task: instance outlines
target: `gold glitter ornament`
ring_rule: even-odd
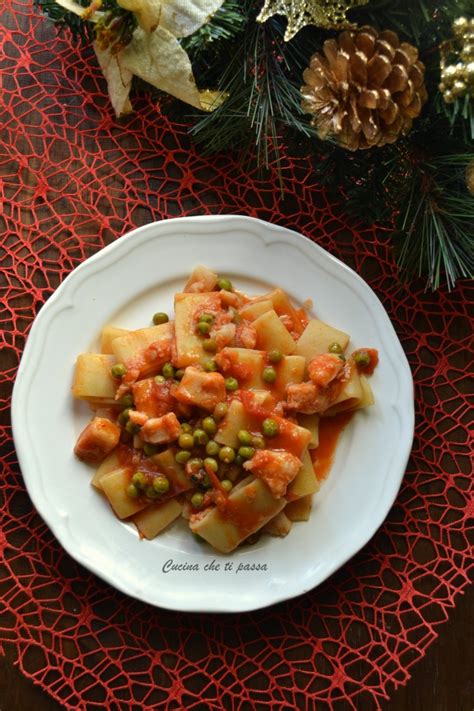
[[[440,46],[440,75],[441,81],[438,87],[442,94],[445,103],[449,104],[466,96],[474,98],[474,18],[469,19],[462,15],[453,22],[452,29],[455,38],[444,42]],[[447,63],[454,56],[454,63]]]
[[[468,18],[461,16],[454,21],[452,27],[453,32],[457,37],[461,37],[464,35],[470,24]]]
[[[283,15],[287,17],[288,23],[284,37],[284,41],[290,41],[305,25],[314,25],[328,29],[335,29],[354,28],[355,25],[347,20],[346,13],[349,9],[366,5],[370,0],[265,0],[263,8],[257,18],[258,22],[264,23],[271,17],[275,15]]]

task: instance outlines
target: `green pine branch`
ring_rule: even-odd
[[[34,5],[38,7],[44,14],[52,20],[60,32],[65,30],[69,30],[74,40],[85,44],[94,40],[94,27],[92,22],[87,22],[83,20],[77,15],[56,4],[53,0],[34,0]],[[89,0],[77,0],[79,4],[85,7],[89,4]]]
[[[223,4],[211,18],[210,20],[194,33],[188,37],[181,40],[181,44],[188,54],[193,62],[203,58],[206,53],[212,55],[207,60],[214,59],[221,48],[223,43],[232,40],[242,32],[245,26],[247,18],[242,10],[242,3],[238,0],[226,0]]]
[[[95,40],[96,34],[97,24],[83,19],[74,13],[62,7],[52,0],[34,0],[34,4],[41,9],[44,14],[52,20],[60,32],[67,30],[70,32],[74,41],[81,42],[85,44]],[[115,0],[102,0],[100,11],[105,14],[105,22],[109,21],[116,17],[120,17],[124,19],[123,26],[127,26],[133,29],[136,25],[136,20],[133,13],[123,10]],[[86,9],[90,4],[91,0],[75,0]]]
[[[453,287],[458,279],[474,276],[474,196],[467,190],[466,169],[474,159],[473,150],[456,153],[457,143],[449,134],[449,126],[442,120],[436,125],[429,124],[429,130],[379,149],[375,148],[365,151],[347,152],[334,145],[322,147],[322,151],[314,158],[313,167],[319,179],[346,212],[366,224],[377,223],[391,227],[401,273],[404,278],[426,275],[428,288],[438,289],[445,280],[448,290]]]
[[[218,82],[218,87],[227,97],[226,101],[212,113],[199,118],[190,131],[205,154],[209,154],[229,149],[238,150],[244,158],[254,157],[261,166],[269,167],[271,163],[281,167],[281,142],[283,129],[290,128],[306,137],[314,135],[314,131],[302,110],[300,90],[301,76],[307,57],[298,42],[283,43],[284,23],[281,19],[261,25],[255,21],[254,3],[248,1],[242,4],[246,20],[246,27],[232,47],[226,49],[227,65]],[[313,38],[312,47],[316,46]]]
[[[196,116],[191,132],[204,153],[219,152],[232,149],[264,166],[277,165],[283,187],[281,145],[290,154],[306,155],[319,179],[344,211],[368,222],[392,225],[398,249],[400,266],[405,276],[427,274],[428,286],[436,290],[445,280],[450,289],[459,278],[473,275],[474,197],[466,187],[466,168],[474,159],[472,140],[474,136],[474,100],[466,97],[446,106],[440,93],[439,44],[452,36],[452,21],[461,14],[474,15],[474,0],[372,0],[365,6],[351,11],[351,20],[398,32],[401,39],[415,44],[425,65],[429,100],[407,136],[390,145],[352,153],[340,148],[334,141],[320,141],[301,107],[302,74],[313,53],[320,50],[325,39],[338,34],[313,27],[304,28],[288,44],[282,40],[287,20],[279,15],[261,25],[255,21],[260,5],[252,0],[225,0],[219,11],[197,32],[181,41],[191,58],[198,83],[201,87],[218,88],[227,95],[226,101],[213,112]],[[48,0],[34,1],[61,29],[68,28],[77,40],[88,41],[94,39],[94,26]],[[114,0],[104,0],[102,9],[124,13]],[[86,7],[90,0],[79,0]]]
[[[474,231],[474,196],[466,190],[466,170],[470,161],[474,161],[474,152],[469,153],[441,155],[416,167],[410,181],[394,197],[400,207],[395,223],[401,233],[399,263],[402,270],[408,276],[428,274],[428,288],[438,289],[445,278],[449,290],[453,287],[459,278],[473,277],[474,269],[473,237]]]

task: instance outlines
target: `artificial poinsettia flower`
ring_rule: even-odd
[[[134,13],[138,24],[127,45],[118,49],[112,45],[106,46],[97,39],[93,44],[101,68],[107,81],[109,94],[116,116],[132,112],[129,95],[133,76],[137,76],[163,91],[197,108],[211,111],[224,99],[220,93],[209,90],[199,91],[195,81],[190,60],[178,39],[192,34],[207,22],[223,3],[223,0],[116,0],[123,9]],[[71,0],[55,0],[58,4],[75,13],[94,22],[99,22],[105,15],[100,10],[100,0],[94,0],[88,9]]]
[[[163,1],[161,0],[117,0],[117,4],[124,9],[134,13],[135,16],[140,27],[147,32],[154,32],[158,27],[162,13]]]

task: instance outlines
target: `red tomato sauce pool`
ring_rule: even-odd
[[[352,418],[354,412],[343,412],[332,417],[321,418],[319,422],[319,446],[310,451],[311,457],[316,478],[320,481],[326,478],[331,468],[335,451],[340,434]]]

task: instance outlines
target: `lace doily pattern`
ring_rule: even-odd
[[[301,158],[289,160],[284,169],[286,193],[282,198],[275,176],[262,177],[227,155],[204,159],[192,145],[185,126],[172,123],[145,94],[134,98],[136,114],[119,122],[112,115],[103,80],[90,48],[76,48],[25,0],[4,0],[0,49],[3,87],[0,96],[1,146],[0,150],[1,388],[1,407],[0,644],[14,650],[22,672],[48,691],[66,710],[165,709],[211,710],[376,709],[410,676],[410,669],[429,646],[469,578],[468,518],[472,511],[468,426],[467,377],[469,354],[468,284],[459,284],[454,292],[424,293],[423,284],[399,285],[387,233],[350,225],[314,181],[309,163]],[[299,230],[351,266],[370,283],[388,310],[413,368],[418,413],[414,448],[400,494],[387,519],[372,541],[325,584],[304,596],[260,612],[234,616],[190,615],[158,610],[123,596],[80,567],[65,554],[31,506],[15,457],[8,415],[10,389],[32,319],[63,278],[79,263],[124,232],[157,218],[208,213],[245,213]]]

